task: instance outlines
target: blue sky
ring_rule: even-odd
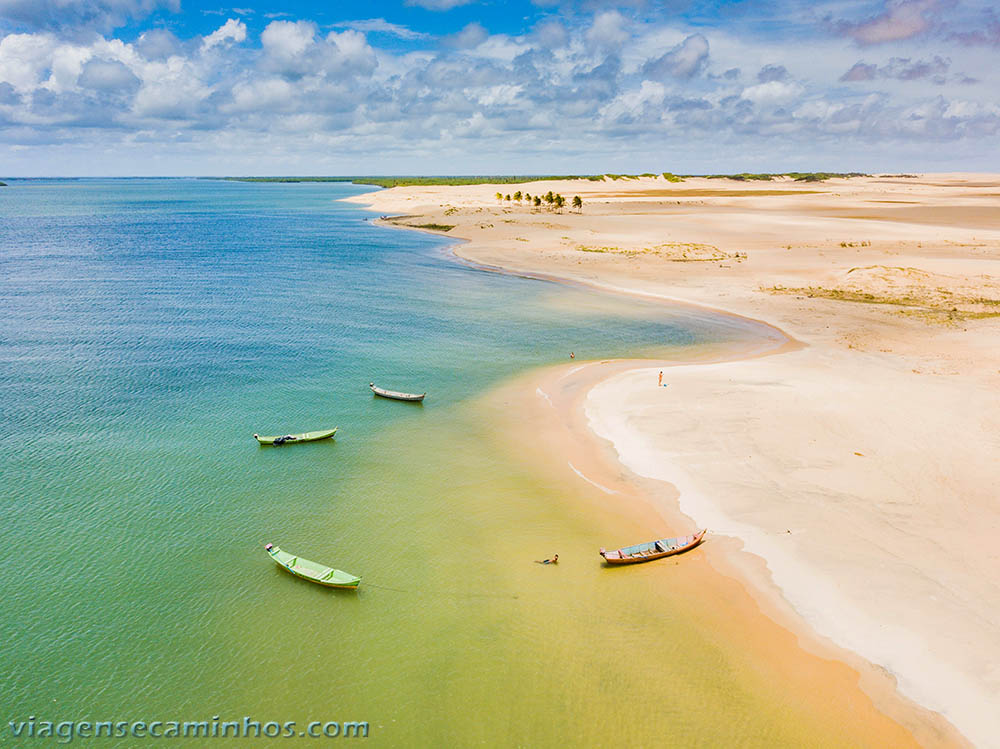
[[[232,7],[207,0],[0,0],[0,175],[407,174],[779,171],[783,170],[894,171],[1000,170],[1000,13],[989,0],[666,1],[638,0],[620,4],[569,0],[476,3],[457,0],[410,0],[369,3],[239,0]]]

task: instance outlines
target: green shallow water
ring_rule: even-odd
[[[596,562],[595,548],[606,541],[596,523],[572,511],[572,488],[553,484],[498,447],[495,422],[476,405],[478,395],[528,368],[564,361],[570,349],[581,359],[656,353],[695,345],[769,339],[770,330],[734,320],[469,269],[451,261],[437,238],[372,227],[363,212],[334,199],[363,191],[350,185],[255,185],[193,181],[14,182],[3,194],[0,234],[0,393],[3,542],[8,551],[0,584],[5,720],[228,720],[369,722],[371,742],[389,746],[650,745],[661,735],[683,744],[799,744],[808,732],[785,704],[692,619],[649,573],[613,577]],[[266,542],[364,577],[359,592],[323,590],[277,570],[261,547]],[[260,449],[250,435],[324,428],[340,425],[336,441]],[[372,399],[366,384],[372,379],[388,387],[431,393],[423,407]],[[563,556],[558,568],[539,568],[531,559],[556,550]]]

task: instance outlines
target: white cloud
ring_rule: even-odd
[[[230,111],[243,112],[250,112],[268,108],[282,107],[292,101],[295,95],[295,89],[289,82],[282,78],[269,77],[250,81],[241,81],[234,86],[232,94],[233,102],[229,107]]]
[[[140,82],[131,69],[119,61],[95,58],[91,58],[82,68],[77,83],[84,88],[102,91],[122,91],[139,88]]]
[[[471,22],[457,33],[450,36],[446,40],[449,45],[462,49],[474,48],[484,42],[489,37],[489,33],[482,25],[477,22]]]
[[[225,24],[204,38],[204,47],[208,49],[229,41],[240,43],[246,39],[247,31],[247,27],[243,22],[236,19],[228,19]]]
[[[774,80],[749,87],[742,92],[742,98],[759,105],[769,105],[781,103],[797,98],[802,92],[802,88],[798,83]]]
[[[597,15],[586,34],[587,40],[594,46],[605,48],[616,48],[624,44],[631,37],[625,27],[627,23],[626,19],[615,10],[603,12]]]
[[[400,52],[394,40],[413,35],[384,19],[347,20],[326,34],[312,21],[273,20],[255,40],[235,17],[208,35],[179,39],[168,31],[148,30],[131,43],[92,34],[79,38],[48,31],[0,36],[0,153],[42,142],[73,144],[103,143],[110,153],[126,142],[143,142],[151,152],[164,152],[171,144],[260,144],[319,156],[318,147],[348,149],[359,158],[445,153],[457,166],[530,153],[533,170],[578,152],[592,163],[627,151],[647,159],[678,143],[735,144],[778,138],[807,152],[819,142],[842,143],[861,137],[866,143],[921,142],[968,144],[977,138],[981,151],[999,150],[1000,114],[995,110],[1000,71],[981,66],[981,53],[955,42],[927,52],[900,39],[890,48],[894,56],[871,60],[875,76],[865,85],[846,85],[837,79],[859,59],[855,43],[843,38],[789,40],[778,45],[757,38],[652,21],[637,21],[607,10],[582,23],[550,19],[518,35],[491,34],[479,24],[465,28],[449,43],[436,38],[417,52]],[[973,68],[981,81],[963,82],[960,97],[934,83],[939,76]],[[242,163],[263,156],[247,145],[216,151]],[[373,47],[365,31],[385,44]]]
[[[271,21],[261,34],[261,42],[266,53],[284,60],[292,60],[301,56],[313,43],[317,30],[316,24],[308,21],[293,21]]]
[[[908,39],[922,33],[930,28],[931,24],[929,14],[938,4],[938,0],[888,0],[880,13],[862,21],[853,23],[842,20],[834,25],[839,32],[852,38],[860,44],[867,45]]]
[[[384,17],[341,22],[333,25],[337,27],[351,29],[365,33],[371,32],[388,34],[406,40],[428,39],[431,35],[416,31],[405,26],[389,22]]]
[[[158,8],[163,8],[176,13],[180,8],[180,0],[0,0],[0,18],[31,30],[53,29],[67,29],[73,31],[96,28],[105,32],[125,24],[129,19],[143,18]]]
[[[693,34],[657,59],[648,61],[643,68],[643,74],[652,77],[662,78],[669,76],[676,78],[690,78],[702,70],[707,63],[709,55],[709,42],[702,34]]]

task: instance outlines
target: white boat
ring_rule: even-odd
[[[372,382],[369,386],[373,393],[377,396],[390,399],[409,402],[420,402],[424,400],[426,393],[418,394],[413,394],[396,391],[388,390],[378,387]]]

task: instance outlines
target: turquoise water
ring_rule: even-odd
[[[471,269],[453,261],[439,237],[372,226],[362,209],[336,200],[369,189],[340,184],[246,184],[196,180],[14,181],[0,192],[0,452],[4,573],[0,578],[4,719],[205,720],[212,718],[369,720],[390,743],[456,739],[492,743],[518,710],[558,711],[537,694],[517,709],[488,677],[464,693],[451,683],[470,647],[530,661],[517,644],[534,636],[502,625],[525,615],[501,581],[505,559],[462,565],[499,528],[558,527],[559,520],[536,502],[540,487],[517,469],[489,458],[489,425],[470,420],[462,406],[490,387],[531,367],[565,361],[571,350],[581,359],[623,356],[769,334],[729,319]],[[274,568],[260,547],[266,541],[364,576],[361,593],[330,592],[293,579]],[[251,434],[310,430],[340,426],[336,442],[259,449]],[[423,407],[372,399],[366,385],[371,379],[390,388],[430,393]],[[524,679],[524,671],[497,661],[501,684]],[[582,702],[553,725],[584,718],[593,705]],[[557,742],[540,718],[532,733],[542,745]],[[411,589],[442,593],[430,598],[400,593]]]

